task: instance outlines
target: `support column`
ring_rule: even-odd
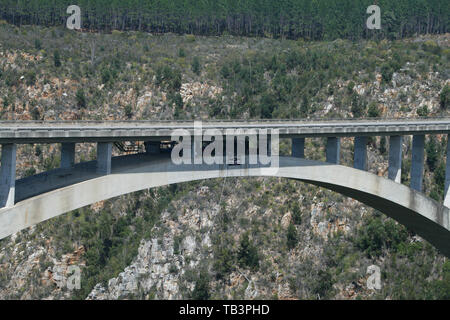
[[[413,136],[412,155],[411,176],[411,180],[410,187],[415,190],[422,192],[423,173],[424,169],[424,141],[425,135],[417,135]]]
[[[194,164],[202,164],[203,162],[203,152],[202,137],[200,135],[192,137],[191,144],[191,163]]]
[[[0,208],[7,207],[13,207],[15,203],[15,191],[16,169],[16,144],[3,144],[2,147],[1,161],[0,174]]]
[[[63,168],[67,169],[73,167],[73,166],[75,162],[75,143],[62,143],[61,148],[61,162],[60,167]]]
[[[447,138],[447,148],[446,157],[447,155],[446,162],[446,173],[445,180],[444,199],[444,204],[446,207],[450,207],[450,159],[450,135],[448,135]]]
[[[304,158],[304,150],[305,138],[293,138],[292,141],[292,156],[295,157],[300,158]]]
[[[402,136],[391,136],[389,143],[390,144],[389,149],[389,159],[388,178],[398,183],[401,183],[401,176],[402,154]]]
[[[360,137],[355,137],[354,144],[354,168],[356,169],[363,170],[367,170],[367,137],[363,136],[358,136]]]
[[[326,161],[329,163],[339,164],[340,162],[340,138],[336,137],[330,137],[327,139],[326,156]]]
[[[98,143],[97,146],[97,173],[107,175],[111,173],[111,167],[112,147],[112,143],[107,142],[109,143]]]
[[[144,143],[146,152],[147,154],[152,155],[161,154],[160,143],[159,141],[149,141]]]

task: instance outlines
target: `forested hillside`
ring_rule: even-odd
[[[350,199],[324,189],[289,180],[265,178],[225,178],[142,191],[94,204],[40,224],[0,241],[0,299],[117,299],[134,298],[157,299],[204,298],[217,299],[450,299],[450,262],[427,242],[383,214]],[[229,36],[216,37],[115,31],[110,34],[71,31],[64,27],[18,26],[2,23],[0,27],[0,120],[125,120],[162,119],[355,118],[366,117],[411,118],[419,116],[441,117],[450,115],[450,35],[429,35],[393,41],[360,40],[312,41]],[[445,176],[446,135],[427,136],[424,193],[442,202]],[[60,144],[18,146],[17,177],[21,178],[58,167],[60,163]],[[387,177],[389,139],[374,137],[368,143],[369,172]],[[58,281],[70,265],[81,266],[81,289],[73,291],[59,285]],[[308,159],[325,161],[325,139],[306,140],[305,152]],[[403,145],[402,183],[409,185],[411,162],[411,137],[406,136]],[[372,264],[381,268],[382,290],[367,289],[367,268]],[[79,143],[76,150],[76,162],[96,159],[95,145]],[[341,145],[342,165],[352,166],[353,139],[344,138]],[[290,155],[290,141],[282,140],[280,146],[281,155]]]
[[[76,1],[68,0],[1,0],[0,5],[1,18],[14,25],[34,24],[48,26],[63,25],[68,17],[66,10],[69,5],[76,4],[82,8],[82,28],[100,31],[121,30],[134,30],[158,33],[190,33],[202,35],[221,35],[225,34],[290,38],[300,38],[316,40],[327,40],[339,38],[357,39],[362,38],[402,38],[417,34],[441,34],[447,32],[450,13],[449,0],[281,0],[158,0],[154,1],[144,0],[80,0]],[[366,8],[373,4],[379,5],[382,12],[382,30],[368,30],[365,26],[367,17]]]
[[[102,120],[317,119],[450,117],[450,37],[448,30],[450,11],[449,0],[37,0],[0,0],[0,120]],[[450,299],[450,261],[426,241],[382,213],[336,193],[296,181],[272,178],[223,178],[144,190],[84,207],[32,227],[0,241],[0,299],[358,299]],[[423,193],[442,203],[444,195],[447,135],[426,136]],[[17,151],[17,179],[60,167],[61,146],[57,144],[19,145]],[[389,139],[372,136],[368,141],[368,172],[387,178]],[[325,162],[326,138],[306,139],[305,158]],[[404,136],[401,183],[409,186],[412,157],[412,136]],[[59,282],[73,265],[81,267],[81,289],[71,291]],[[66,29],[67,6],[75,4],[81,8],[82,31]],[[381,30],[366,29],[367,7],[373,4],[381,6]],[[341,164],[351,167],[354,162],[353,138],[341,138]],[[77,143],[76,163],[96,159],[96,144]],[[376,291],[367,287],[367,268],[372,265],[380,267],[382,288]],[[280,154],[291,156],[291,140],[280,139]],[[122,152],[114,147],[115,157]]]

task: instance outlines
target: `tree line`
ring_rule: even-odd
[[[76,4],[81,8],[83,28],[97,31],[126,30],[133,30],[157,33],[185,33],[203,35],[220,35],[229,34],[247,36],[263,36],[294,39],[301,38],[311,40],[330,40],[338,38],[358,39],[363,38],[402,38],[417,34],[436,34],[448,32],[448,25],[450,14],[450,7],[447,0],[270,0],[94,0],[0,0],[0,18],[18,26],[31,24],[49,26],[64,25],[68,16],[66,10],[69,5]],[[373,3],[381,7],[382,30],[367,30],[366,21],[369,16],[366,12],[367,7]]]

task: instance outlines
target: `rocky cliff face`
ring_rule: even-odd
[[[196,269],[202,260],[210,258],[211,252],[211,244],[210,235],[213,230],[213,221],[217,212],[217,207],[210,210],[188,209],[184,208],[183,213],[172,219],[171,214],[166,211],[161,215],[161,225],[155,227],[152,233],[161,234],[160,238],[144,239],[140,243],[137,256],[132,264],[127,267],[115,278],[109,280],[107,286],[98,283],[89,295],[87,299],[122,299],[130,297],[139,297],[163,299],[182,299],[183,297],[180,286],[184,285],[186,289],[192,290],[194,284],[182,280],[186,270]],[[197,236],[201,233],[202,237]]]
[[[250,229],[257,247],[260,261],[257,270],[240,265],[232,253],[228,258],[232,259],[234,266],[222,279],[212,278],[210,285],[213,297],[230,299],[235,298],[255,299],[260,298],[272,298],[289,299],[314,297],[311,284],[317,275],[317,270],[323,269],[327,259],[324,249],[328,244],[333,247],[332,241],[339,234],[344,237],[355,233],[362,216],[369,214],[364,207],[351,200],[345,200],[340,204],[341,197],[335,197],[332,202],[324,203],[319,200],[325,195],[318,189],[312,201],[307,201],[303,195],[312,191],[302,184],[292,183],[299,191],[291,189],[288,195],[269,191],[269,186],[282,189],[282,182],[275,179],[257,179],[263,185],[259,192],[242,196],[246,185],[233,178],[230,182],[224,181],[221,187],[227,196],[223,209],[208,199],[215,199],[214,192],[204,185],[174,204],[177,211],[172,213],[164,212],[161,217],[161,224],[152,231],[157,237],[141,241],[137,256],[118,276],[109,280],[107,284],[97,284],[89,294],[87,299],[119,299],[134,298],[157,299],[181,299],[189,298],[198,280],[193,274],[205,267],[212,276],[215,267],[218,247],[229,237],[230,251],[238,252],[241,236]],[[353,269],[357,279],[349,283],[339,281],[335,284],[336,298],[367,297],[373,296],[375,292],[367,289],[365,269],[370,261],[363,258]],[[295,227],[299,239],[294,249],[286,248],[286,233],[290,224],[294,223],[292,209],[282,214],[276,207],[291,202],[290,198],[299,205],[301,212],[301,223]],[[224,232],[222,223],[224,215],[231,215],[227,220],[227,231]],[[269,199],[266,208],[263,206],[265,199]],[[255,202],[263,202],[258,205],[252,204],[251,199]],[[302,282],[297,288],[296,280]],[[202,208],[196,208],[199,203]],[[329,196],[331,192],[324,192]]]

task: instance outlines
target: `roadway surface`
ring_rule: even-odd
[[[169,140],[173,131],[177,129],[186,129],[192,136],[194,132],[194,121],[56,121],[0,121],[0,144],[9,143],[50,143],[73,142],[107,142],[130,141],[156,141]],[[445,134],[450,133],[450,118],[440,118],[438,119],[403,119],[389,120],[385,119],[369,120],[338,120],[316,121],[283,120],[233,121],[210,121],[202,123],[202,129],[217,129],[221,130],[232,129],[278,129],[281,138],[343,136],[371,136],[394,135]]]

